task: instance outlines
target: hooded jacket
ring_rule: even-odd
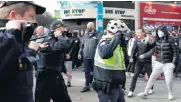
[[[177,60],[178,53],[177,48],[175,45],[175,39],[171,36],[169,34],[167,30],[167,27],[163,25],[161,25],[161,26],[157,28],[156,33],[156,39],[154,43],[154,45],[155,47],[149,52],[145,54],[144,53],[145,57],[148,57],[151,56],[155,51],[157,55],[156,57],[156,61],[163,63],[173,63],[175,64]],[[164,37],[162,38],[161,39],[158,35],[158,30],[160,30],[164,32]]]
[[[66,55],[65,57],[65,61],[72,61],[74,53],[75,53],[76,49],[76,41],[74,37],[73,39],[72,33],[66,32],[66,37],[65,37],[68,41],[70,46],[69,47],[69,48],[66,53],[66,54],[70,55],[70,59],[66,59]]]

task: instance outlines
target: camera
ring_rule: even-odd
[[[22,31],[24,29],[30,28],[35,29],[37,27],[37,23],[33,22],[27,22],[21,25],[21,27]]]
[[[25,23],[21,25],[22,37],[21,38],[23,39],[21,39],[23,43],[25,43],[29,41],[33,34],[35,29],[36,29],[37,25],[37,23],[32,22],[29,22]]]

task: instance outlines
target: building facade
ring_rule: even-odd
[[[61,3],[61,18],[63,21],[65,23],[71,27],[72,29],[81,30],[85,30],[88,22],[94,22],[96,25],[97,23],[97,13],[98,15],[97,9],[97,5],[98,1],[79,1],[81,2],[73,1],[64,1],[62,2]],[[134,3],[130,1],[103,1],[103,26],[105,30],[107,24],[109,20],[114,19],[120,19],[124,21],[132,31],[133,30],[135,29],[135,18]]]
[[[103,1],[103,28],[105,29],[107,24],[109,20],[114,19],[120,19],[122,20],[127,24],[130,29],[134,31],[145,26],[156,27],[161,24],[164,24],[168,26],[169,30],[173,30],[174,29],[179,30],[181,27],[181,10],[180,1],[176,4],[172,2],[156,2],[130,1]],[[73,29],[78,30],[85,30],[88,22],[94,22],[97,26],[97,18],[98,14],[97,7],[98,1],[79,1],[81,2],[73,1],[62,1],[61,4],[61,18],[63,21],[65,23]]]

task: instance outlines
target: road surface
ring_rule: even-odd
[[[128,76],[127,78],[126,87],[127,89],[125,93],[126,102],[170,102],[168,99],[167,98],[167,88],[164,80],[158,81],[156,83],[154,89],[154,94],[150,96],[148,96],[148,99],[140,99],[137,97],[136,96],[137,93],[144,91],[145,86],[146,84],[146,80],[142,78],[143,79],[138,79],[137,85],[134,93],[134,97],[132,98],[128,98],[127,96],[128,90],[130,86],[131,82],[131,76]],[[93,91],[85,93],[80,93],[80,91],[84,85],[84,81],[85,81],[84,77],[84,73],[79,69],[80,70],[74,70],[72,74],[73,77],[72,82],[72,87],[70,88],[68,88],[69,94],[72,100],[72,102],[98,102],[98,100],[96,92],[91,89]],[[173,82],[174,82],[173,94],[175,99],[171,101],[172,102],[181,102],[181,79],[174,78]],[[65,83],[66,81],[66,76],[65,78]]]

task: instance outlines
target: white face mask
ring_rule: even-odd
[[[164,33],[162,31],[158,31],[158,35],[160,38],[164,36]]]

